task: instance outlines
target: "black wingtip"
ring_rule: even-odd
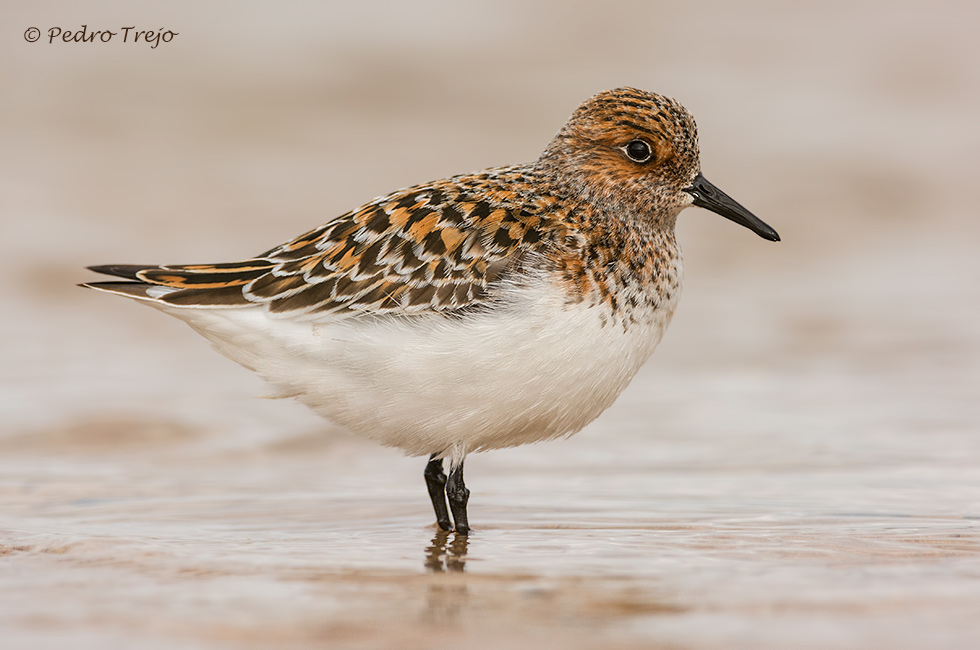
[[[97,273],[138,281],[142,280],[136,275],[141,271],[155,267],[152,265],[134,265],[113,264],[109,265],[99,265],[86,267],[87,269]]]

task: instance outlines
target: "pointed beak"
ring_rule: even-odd
[[[763,238],[772,241],[781,241],[775,230],[759,219],[737,202],[712,184],[700,172],[690,187],[683,189],[694,197],[693,205],[707,209],[751,230]]]

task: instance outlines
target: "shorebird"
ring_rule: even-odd
[[[568,436],[582,429],[611,405],[656,347],[673,315],[681,289],[682,265],[674,230],[678,213],[690,206],[704,207],[774,242],[780,239],[774,230],[705,179],[701,172],[695,120],[675,99],[628,87],[598,93],[579,106],[537,160],[419,184],[375,199],[292,240],[241,262],[186,265],[108,265],[89,268],[124,280],[82,285],[132,298],[186,321],[222,354],[261,375],[285,397],[293,397],[354,433],[429,459],[423,473],[439,527],[464,535],[470,532],[463,469],[466,454]]]

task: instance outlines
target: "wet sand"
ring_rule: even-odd
[[[0,103],[0,285],[6,299],[0,337],[0,637],[9,648],[187,647],[469,648],[965,648],[980,644],[980,228],[973,191],[980,147],[980,55],[969,32],[978,18],[968,6],[896,5],[885,16],[873,2],[803,10],[716,4],[657,12],[646,5],[570,6],[560,14],[508,5],[435,12],[440,5],[383,11],[301,7],[200,12],[192,3],[171,4],[166,14],[55,4],[9,11],[14,35],[0,41],[0,73],[8,88]],[[474,532],[467,540],[435,531],[422,479],[422,462],[350,437],[289,401],[255,399],[268,391],[257,378],[214,353],[185,326],[150,309],[76,288],[88,263],[227,261],[253,254],[391,189],[444,175],[533,158],[579,101],[595,91],[626,83],[675,95],[699,118],[705,175],[778,229],[784,241],[774,246],[704,211],[685,211],[679,226],[687,277],[680,308],[662,346],[612,409],[570,440],[472,456],[466,465]],[[18,34],[29,26],[112,25],[123,20],[182,32],[170,45],[132,50],[113,44],[28,44]]]

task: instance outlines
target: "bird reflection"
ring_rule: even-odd
[[[439,529],[425,551],[425,560],[424,564],[428,572],[434,573],[451,572],[464,572],[468,543],[468,536],[456,534]]]

